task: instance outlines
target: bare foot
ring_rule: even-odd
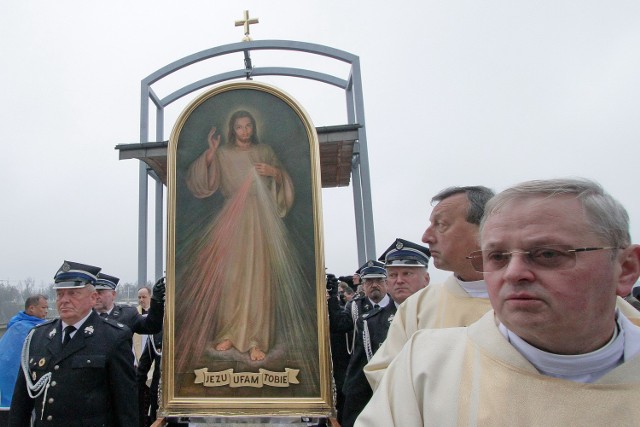
[[[232,348],[234,346],[233,345],[231,341],[232,340],[226,339],[221,342],[215,345],[215,349],[218,351],[226,351]]]
[[[250,360],[255,361],[259,361],[264,360],[266,356],[264,352],[257,347],[252,347],[250,350]]]

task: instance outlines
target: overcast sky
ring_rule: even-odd
[[[3,153],[0,157],[0,281],[14,284],[31,277],[39,284],[48,284],[64,259],[102,266],[104,271],[130,283],[137,280],[138,160],[118,160],[115,144],[139,142],[140,80],[168,63],[208,48],[241,41],[242,29],[233,26],[246,8],[261,21],[250,30],[255,40],[284,39],[322,44],[358,55],[361,60],[371,172],[377,252],[381,252],[397,237],[419,242],[431,210],[428,199],[440,190],[451,185],[486,185],[498,191],[523,180],[575,176],[594,178],[626,206],[631,216],[633,241],[640,242],[640,202],[637,189],[640,124],[640,3],[636,1],[362,1],[136,1],[6,0],[0,13],[0,113]],[[337,275],[351,274],[358,267],[354,226],[351,188],[323,190],[326,267]],[[316,83],[257,78],[282,87],[304,105],[316,126],[346,124],[341,92]],[[229,69],[202,66],[156,88],[162,96],[190,81]],[[300,57],[254,55],[254,66],[308,66]],[[184,104],[167,112],[166,140]],[[448,273],[433,270],[432,279],[441,281]],[[237,57],[231,68],[242,67],[241,57]]]

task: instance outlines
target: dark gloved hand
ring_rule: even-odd
[[[336,297],[338,294],[339,288],[338,284],[339,282],[335,275],[331,274],[327,274],[326,277],[326,288],[328,293],[330,297]]]
[[[165,277],[161,277],[155,284],[153,287],[152,292],[152,299],[159,302],[164,303],[165,299],[166,288]]]

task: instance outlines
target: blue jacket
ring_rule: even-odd
[[[7,330],[0,340],[0,407],[5,408],[9,408],[11,401],[15,384],[20,367],[20,357],[23,344],[26,337],[30,330],[35,326],[46,320],[29,315],[21,311],[11,318],[7,326]]]

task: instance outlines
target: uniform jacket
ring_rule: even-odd
[[[148,313],[146,317],[139,313],[136,307],[123,306],[115,305],[113,309],[106,318],[126,325],[133,333],[142,334],[154,334],[160,332],[162,328],[164,312],[164,304],[152,299]]]
[[[341,309],[338,302],[332,302],[333,298],[329,300],[328,305],[331,332],[348,332],[355,329],[355,338],[343,388],[345,395],[366,391],[370,392],[370,388],[362,370],[367,361],[364,343],[364,325],[366,320],[372,350],[374,354],[386,337],[389,325],[396,311],[396,307],[392,300],[385,308],[374,308],[370,300],[364,297],[358,297],[349,302],[344,309]],[[354,312],[358,313],[356,323],[353,322]]]
[[[22,370],[18,377],[11,405],[9,420],[9,427],[28,427],[32,409],[35,409],[36,419],[34,426],[74,427],[85,426],[129,427],[138,425],[137,391],[131,349],[131,330],[112,321],[101,319],[94,311],[63,349],[61,321],[57,319],[42,324],[34,328],[28,355],[28,374],[34,383],[51,372],[49,387],[35,399],[29,397],[26,380]]]
[[[158,379],[159,379],[162,348],[163,332],[160,332],[149,337],[141,355],[136,371],[138,384],[142,385],[146,384],[151,378],[155,380],[157,375]],[[151,365],[155,362],[155,366]],[[152,373],[152,377],[148,375]]]

